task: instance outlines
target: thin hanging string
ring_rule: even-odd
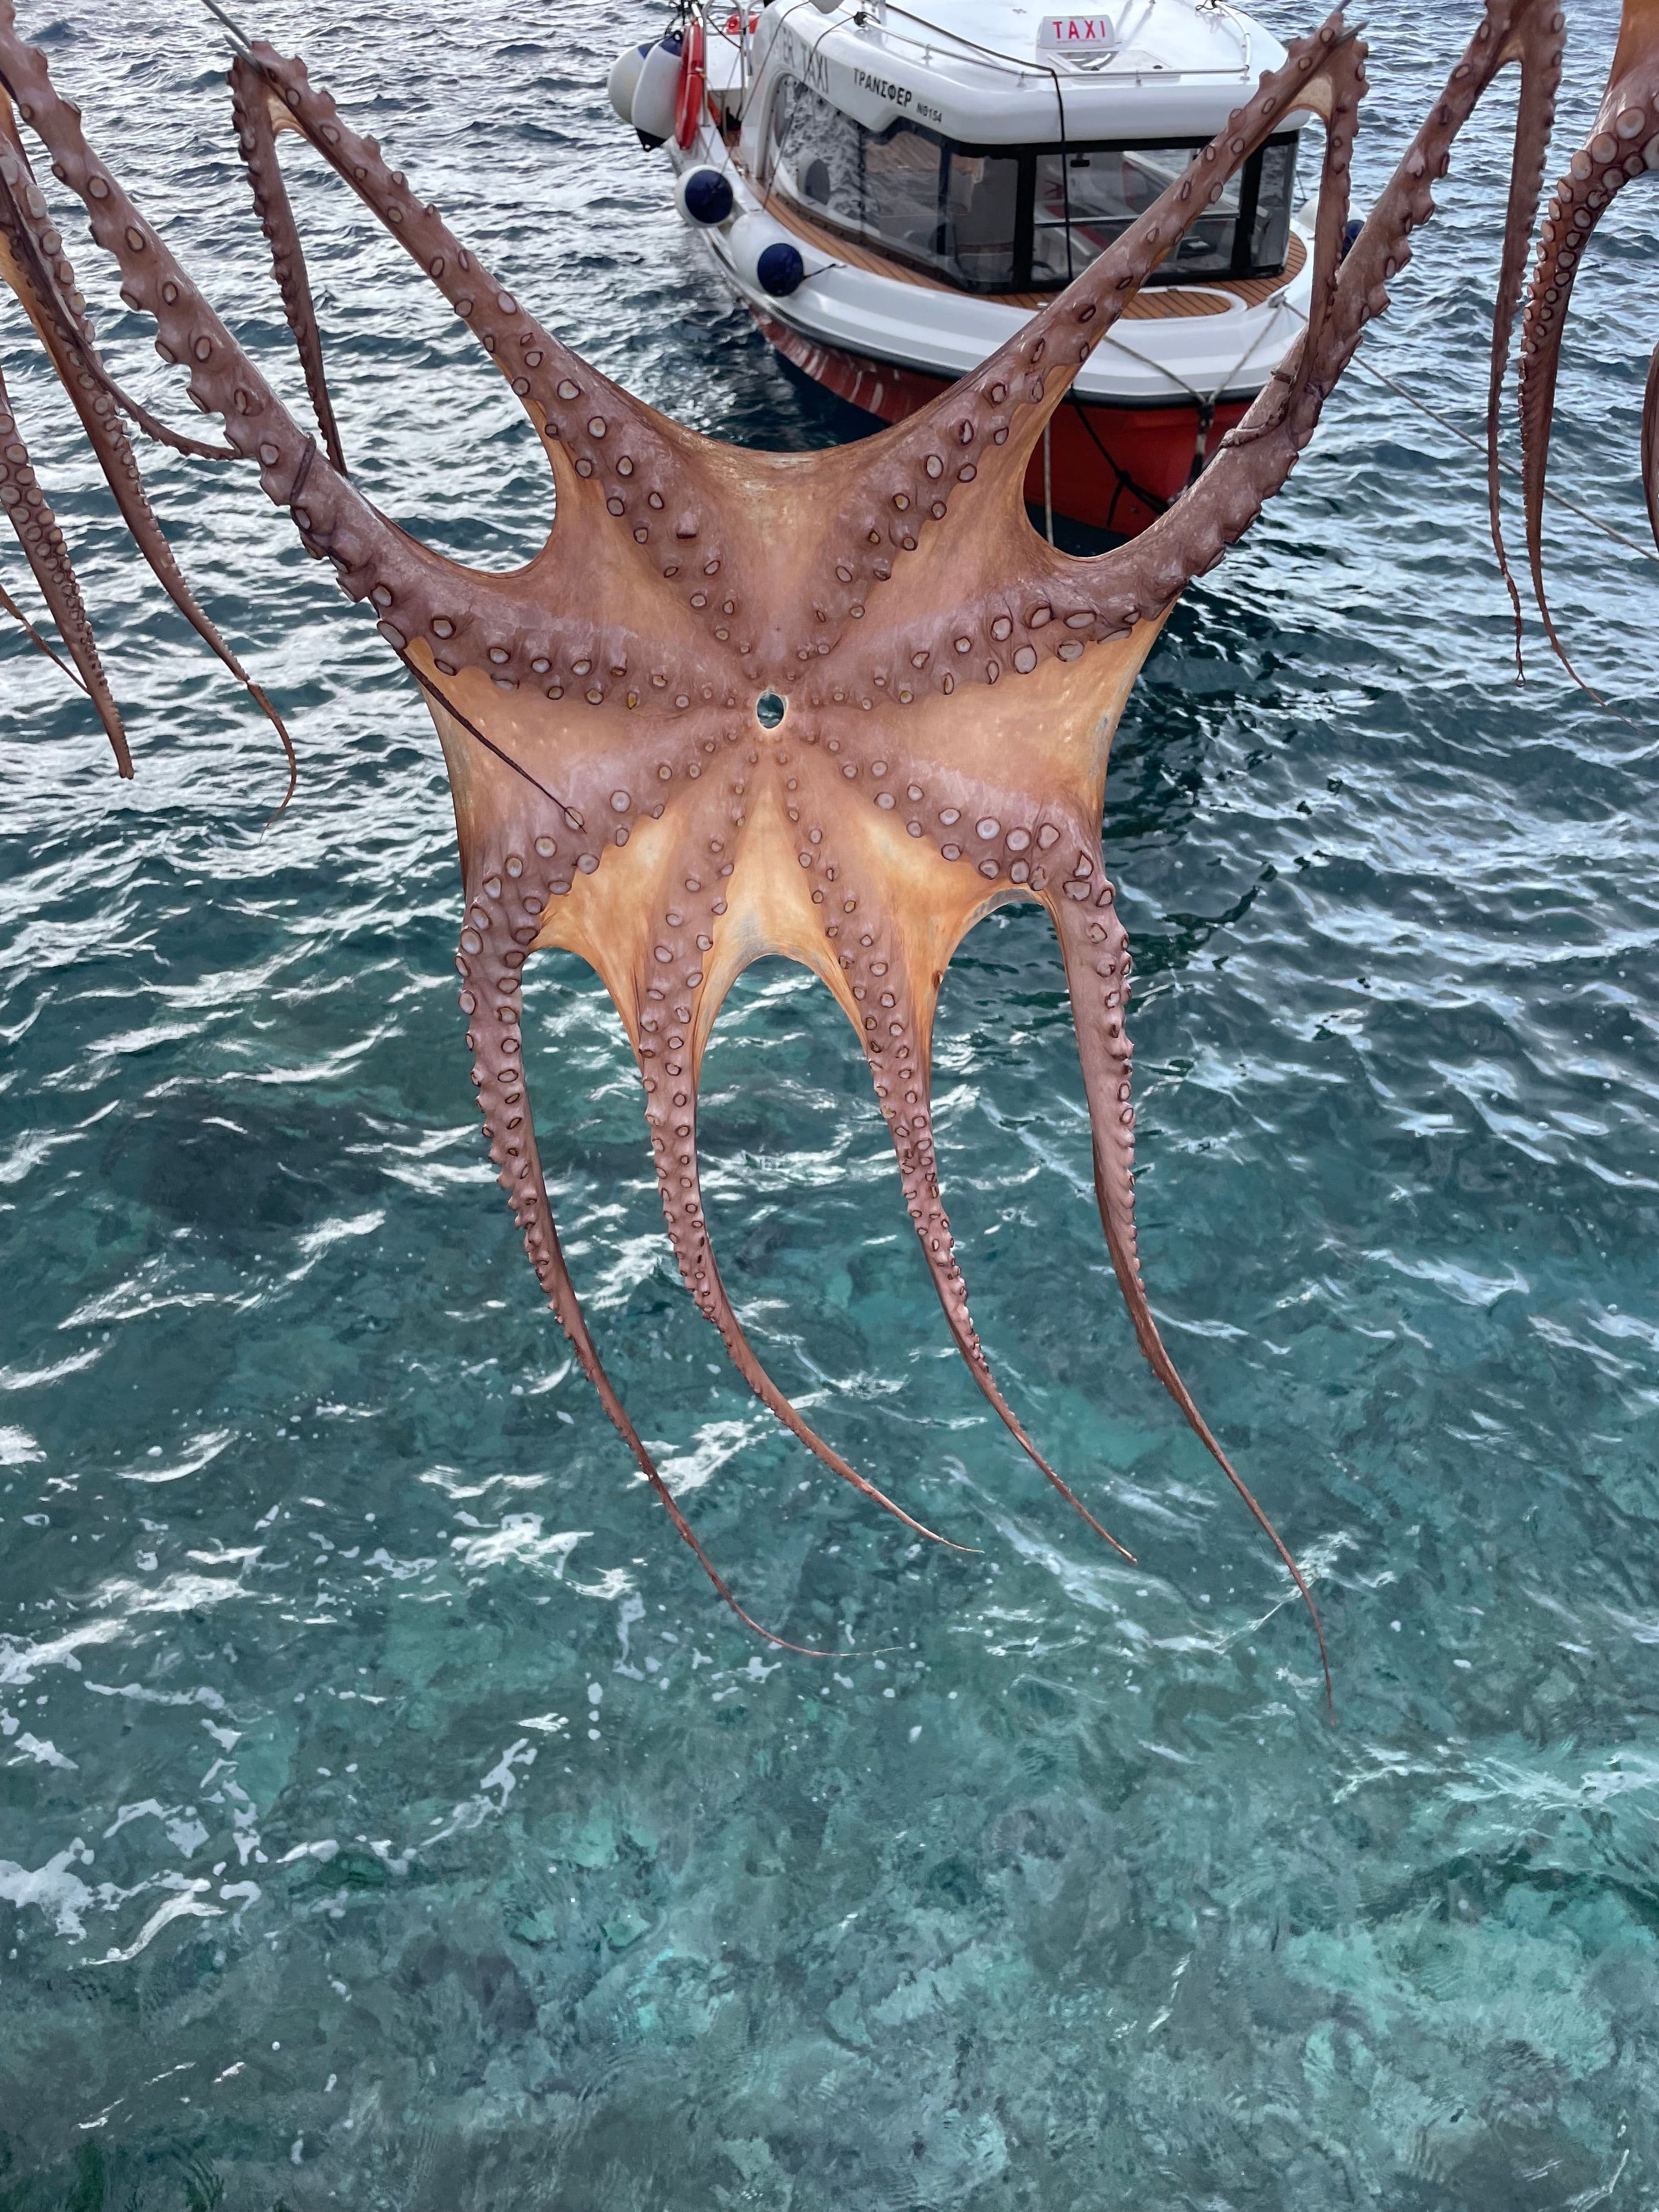
[[[1462,428],[1357,353],[1352,362],[1415,409],[1486,458],[1486,442]],[[1659,564],[1659,550],[1632,538],[1588,509],[1547,485],[1544,496],[1589,523],[1618,543],[1650,561]],[[1509,474],[1518,476],[1522,472],[1517,464],[1500,457],[1498,465]]]
[[[0,611],[13,617],[21,627],[29,641],[40,653],[56,664],[76,686],[89,696],[87,685],[79,672],[63,658],[35,626],[4,587],[0,585]]]

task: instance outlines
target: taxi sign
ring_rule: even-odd
[[[1041,17],[1037,45],[1039,51],[1102,52],[1114,48],[1118,41],[1112,20],[1104,15],[1048,15]]]

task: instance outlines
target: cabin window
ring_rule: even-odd
[[[970,289],[1007,289],[1014,283],[1019,157],[1004,151],[976,155],[952,146],[931,131],[902,120],[879,133],[870,131],[802,82],[787,77],[780,83],[770,115],[767,168],[769,183],[806,213]]]
[[[1260,166],[1258,186],[1248,244],[1249,273],[1279,273],[1284,269],[1288,255],[1297,167],[1297,138],[1292,134],[1271,140],[1257,157]]]
[[[915,127],[902,123],[879,135],[860,132],[862,162],[861,228],[868,234],[896,246],[915,258],[933,263],[940,259],[940,180],[943,149],[938,142]]]
[[[1036,155],[1032,268],[1034,285],[1063,284],[1098,255],[1148,210],[1192,159],[1186,146],[1125,145],[1042,153]],[[1163,277],[1231,275],[1243,171],[1231,179],[1216,204],[1198,218],[1160,269]]]
[[[799,80],[785,77],[778,84],[770,112],[764,167],[766,183],[808,216],[970,292],[1043,290],[1061,288],[1137,219],[1182,171],[1205,141],[980,149],[947,140],[903,120],[872,132]],[[1285,264],[1295,182],[1297,137],[1287,132],[1252,156],[1151,281],[1165,283],[1279,274]]]
[[[1021,161],[1017,155],[969,152],[957,146],[947,149],[948,179],[945,191],[945,232],[957,281],[973,289],[1008,289],[1020,280],[1015,244],[1019,227]]]
[[[1133,143],[1039,152],[1036,157],[1031,279],[1035,288],[1065,283],[1132,225],[1185,170],[1197,148],[1183,142],[1164,146]],[[1191,226],[1152,281],[1164,283],[1278,274],[1287,253],[1297,141],[1290,135],[1272,141],[1228,181],[1219,199]]]
[[[807,210],[854,231],[864,228],[864,143],[866,135],[854,119],[797,80],[786,77],[779,84],[771,111],[767,170],[770,184]]]

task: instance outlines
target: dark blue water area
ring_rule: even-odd
[[[268,730],[150,586],[7,306],[5,371],[57,500],[131,723],[137,780],[120,786],[82,702],[17,641],[0,641],[0,2206],[7,2212],[1637,2212],[1659,2196],[1659,729],[1651,560],[1556,508],[1549,574],[1565,635],[1627,720],[1574,692],[1530,635],[1516,683],[1477,455],[1357,371],[1289,487],[1222,568],[1187,595],[1130,701],[1106,796],[1108,859],[1136,949],[1143,1249],[1152,1297],[1198,1398],[1312,1577],[1331,1641],[1337,1719],[1327,1719],[1316,1652],[1285,1576],[1139,1358],[1109,1274],[1091,1193],[1089,1129],[1051,934],[1033,908],[983,925],[948,980],[937,1089],[945,1183],[978,1321],[1024,1418],[1136,1554],[1133,1567],[1094,1540],[1024,1462],[950,1348],[845,1022],[801,971],[750,972],[707,1066],[710,1215],[727,1278],[765,1361],[839,1446],[918,1515],[973,1550],[924,1550],[831,1480],[747,1396],[673,1271],[616,1021],[590,975],[537,964],[526,1031],[573,1270],[617,1381],[716,1559],[756,1614],[836,1660],[796,1658],[747,1638],[673,1539],[538,1297],[477,1127],[449,959],[459,903],[439,754],[394,662],[243,473],[164,456],[149,474],[182,560],[290,716],[303,779],[285,817],[264,828],[283,781]],[[718,287],[602,76],[650,11],[242,2],[252,28],[303,48],[355,116],[553,328],[683,420],[746,444],[799,447],[848,434],[848,418],[802,392]],[[551,514],[533,436],[466,337],[342,190],[291,155],[347,443],[370,493],[414,530],[482,566],[507,567],[539,544]],[[286,390],[299,391],[231,154],[222,50],[206,16],[156,1],[26,0],[91,131]],[[1640,537],[1638,417],[1654,335],[1655,197],[1633,187],[1605,221],[1580,285],[1561,389],[1556,473],[1563,491]],[[1482,113],[1364,359],[1478,430],[1512,84]],[[1361,186],[1373,191],[1453,60],[1469,9],[1378,2]],[[178,383],[68,233],[113,360],[176,413]],[[1592,112],[1615,11],[1576,9],[1558,159]]]

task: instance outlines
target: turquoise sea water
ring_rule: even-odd
[[[709,1205],[739,1309],[773,1370],[836,1443],[973,1555],[925,1554],[826,1476],[748,1398],[678,1286],[623,1042],[596,985],[544,960],[529,994],[544,1151],[574,1267],[613,1373],[718,1559],[762,1618],[857,1655],[825,1664],[757,1646],[714,1601],[569,1364],[485,1160],[448,968],[458,909],[453,825],[423,710],[250,485],[162,457],[150,466],[185,562],[290,714],[303,781],[124,550],[65,407],[1,316],[7,377],[100,611],[139,780],[117,781],[76,696],[16,644],[0,641],[0,2207],[6,2212],[1642,2212],[1659,2201],[1659,1224],[1655,572],[1558,513],[1553,574],[1579,661],[1630,720],[1575,695],[1536,650],[1519,690],[1475,457],[1358,374],[1247,546],[1193,592],[1125,718],[1105,828],[1141,986],[1143,1247],[1168,1339],[1243,1469],[1316,1578],[1335,1668],[1334,1727],[1286,1582],[1150,1375],[1133,1359],[1089,1191],[1087,1127],[1058,959],[1034,909],[985,926],[945,994],[939,1051],[942,1159],[978,1316],[1015,1403],[1102,1516],[1139,1554],[1127,1568],[1059,1504],[950,1352],[842,1017],[799,971],[753,970],[723,1020],[707,1071]],[[249,17],[327,79],[554,328],[659,405],[750,443],[825,441],[857,426],[793,385],[665,213],[661,168],[623,137],[601,94],[623,36],[652,19],[621,1],[347,11],[283,1]],[[373,493],[414,529],[477,562],[521,560],[549,498],[527,429],[434,295],[305,161],[292,161],[349,447]],[[264,357],[282,359],[263,248],[228,162],[222,62],[184,0],[26,1],[96,142]],[[1633,188],[1603,226],[1567,348],[1559,478],[1638,535],[1635,447],[1650,340],[1656,202]],[[1370,357],[1468,427],[1483,395],[1504,106],[1477,126]],[[1451,59],[1468,9],[1378,0],[1367,177],[1399,147]],[[1586,3],[1563,106],[1576,143],[1614,11]],[[113,352],[157,396],[149,337],[82,254]]]

